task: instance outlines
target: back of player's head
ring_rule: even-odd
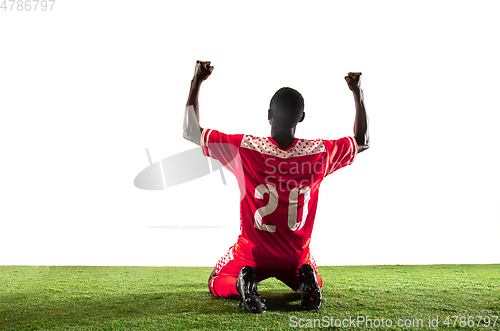
[[[293,127],[302,119],[304,107],[304,100],[301,94],[293,88],[283,87],[276,92],[272,98],[270,103],[269,118],[270,120],[272,118],[274,122],[280,126],[285,127]]]

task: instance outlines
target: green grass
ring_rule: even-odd
[[[448,316],[500,316],[500,265],[439,265],[435,266],[369,266],[347,267],[318,267],[324,281],[322,292],[324,299],[322,310],[315,312],[300,312],[300,295],[273,278],[259,283],[259,290],[266,300],[269,311],[263,315],[250,315],[240,308],[238,300],[214,298],[208,291],[207,280],[211,267],[58,267],[0,266],[0,330],[227,330],[259,330],[302,329],[290,327],[290,318],[303,319],[302,323],[322,318],[345,319],[363,316],[373,319],[392,319],[394,330],[438,330],[427,326],[429,315],[433,318],[439,317],[440,329],[453,329],[453,318],[449,328],[442,324]],[[398,328],[396,324],[399,319],[421,319],[425,322],[425,328]],[[455,329],[482,330],[500,330],[500,319],[494,327],[462,327],[457,323]]]

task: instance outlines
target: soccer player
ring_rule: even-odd
[[[336,140],[313,139],[295,139],[296,124],[305,120],[304,101],[300,93],[289,87],[279,89],[271,99],[268,115],[271,133],[268,138],[242,134],[226,134],[213,129],[201,128],[199,124],[199,108],[198,97],[201,84],[211,75],[214,67],[208,62],[197,61],[184,116],[184,138],[200,145],[204,154],[218,160],[236,176],[241,193],[240,210],[240,234],[237,241],[217,263],[209,277],[209,289],[214,296],[225,297],[240,295],[246,311],[253,313],[264,313],[267,309],[265,302],[257,290],[257,283],[269,277],[276,277],[295,291],[300,290],[302,308],[306,310],[320,309],[322,301],[321,291],[322,281],[314,259],[310,252],[309,246],[317,207],[319,186],[324,177],[345,166],[352,164],[357,154],[369,148],[368,124],[360,82],[361,73],[349,73],[345,79],[354,96],[356,112],[354,124],[354,135]]]

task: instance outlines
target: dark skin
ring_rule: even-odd
[[[210,66],[211,61],[197,61],[196,64],[194,76],[191,82],[191,86],[187,102],[185,107],[192,105],[194,109],[199,125],[199,101],[198,101],[201,84],[204,81],[210,76],[214,68],[213,66]],[[203,129],[200,125],[200,131],[203,131]]]
[[[291,146],[295,139],[296,124],[291,127],[281,126],[273,120],[271,109],[268,112],[268,119],[271,126],[271,136],[274,141],[278,143],[280,149],[285,149]],[[302,116],[298,122],[302,122],[305,117],[305,112],[303,112]]]
[[[368,120],[365,109],[364,102],[363,92],[360,86],[361,83],[360,78],[362,73],[355,73],[351,72],[346,76],[344,77],[347,83],[349,88],[353,93],[355,104],[356,111],[355,118],[354,126],[353,130],[355,139],[358,145],[358,153],[362,152],[369,148]]]
[[[358,146],[358,153],[362,152],[369,148],[368,120],[365,109],[363,97],[363,92],[360,86],[360,81],[361,73],[349,72],[345,79],[349,88],[353,93],[356,111],[353,132],[354,130],[354,137]],[[207,79],[213,71],[214,67],[210,65],[211,61],[197,61],[186,106],[193,105],[199,125],[199,104],[198,100],[201,83]],[[279,149],[286,149],[294,142],[295,136],[296,124],[290,127],[281,126],[273,120],[271,111],[269,110],[268,115],[268,119],[271,126],[271,136],[279,145]],[[302,122],[305,116],[304,112],[302,116],[298,122]],[[204,130],[200,125],[200,131]]]

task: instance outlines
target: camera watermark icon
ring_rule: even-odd
[[[227,185],[223,170],[223,164],[217,160],[204,156],[199,146],[168,157],[153,163],[148,147],[146,153],[148,158],[149,166],[143,169],[134,179],[134,186],[140,189],[147,190],[165,190],[170,187],[188,182],[210,174],[219,171],[223,184]],[[202,230],[223,228],[222,226],[210,225],[186,225],[182,226],[176,225],[164,225],[148,226],[149,229],[168,230]]]
[[[164,190],[169,187],[182,184],[199,178],[208,175],[213,172],[219,171],[223,184],[227,185],[223,171],[223,164],[217,160],[204,156],[199,146],[192,149],[173,155],[153,163],[148,148],[146,151],[149,162],[149,166],[142,170],[134,179],[134,186],[140,189],[147,190]]]

